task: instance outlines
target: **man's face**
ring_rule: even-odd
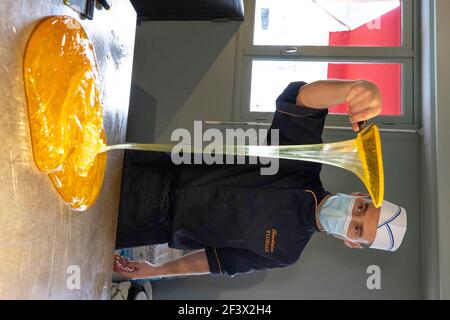
[[[352,211],[352,218],[347,233],[347,237],[354,241],[345,241],[346,245],[353,248],[360,248],[372,244],[375,239],[381,208],[375,208],[373,204],[370,200],[367,195],[359,193],[352,193],[353,196],[362,196],[356,199]]]

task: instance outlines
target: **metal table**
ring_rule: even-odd
[[[108,299],[112,273],[112,258],[115,240],[123,154],[119,150],[108,154],[108,165],[101,194],[91,209],[85,212],[73,211],[61,201],[47,176],[38,172],[33,160],[22,76],[22,62],[25,46],[32,30],[43,17],[54,15],[67,15],[79,18],[75,12],[63,4],[63,0],[1,0],[0,5],[0,205],[0,299]],[[114,0],[110,11],[96,10],[93,21],[83,20],[81,22],[94,44],[100,68],[101,86],[103,94],[105,127],[109,144],[123,143],[125,138],[129,101],[136,22],[136,13],[128,0]]]

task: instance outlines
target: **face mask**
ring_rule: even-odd
[[[325,203],[321,207],[319,213],[319,218],[320,222],[323,227],[327,232],[340,237],[347,239],[347,233],[352,217],[352,211],[356,198],[345,194],[337,194],[327,199]]]

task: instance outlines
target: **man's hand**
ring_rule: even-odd
[[[345,99],[349,107],[348,111],[350,119],[350,121],[353,125],[353,130],[358,131],[359,129],[358,122],[367,120],[376,116],[381,113],[381,105],[382,101],[380,92],[378,87],[374,84],[368,81],[361,80],[363,81],[356,81],[351,87]]]
[[[348,113],[355,132],[359,130],[358,122],[367,120],[380,114],[381,112],[381,95],[377,86],[369,81],[363,80],[319,80],[306,85],[301,88],[297,96],[296,105],[317,109],[324,109],[344,103],[348,103],[349,107]]]
[[[138,279],[154,277],[165,277],[178,276],[195,275],[210,274],[210,270],[206,254],[204,250],[200,250],[195,252],[184,255],[176,259],[169,261],[164,264],[156,266],[146,261],[139,261],[133,262],[123,257],[115,255],[113,269],[124,277],[128,279]]]
[[[128,279],[140,279],[158,276],[158,267],[148,262],[144,261],[139,261],[133,262],[123,257],[115,255],[114,258],[114,263],[113,267],[114,271],[119,273],[122,276]]]

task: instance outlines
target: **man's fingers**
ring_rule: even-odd
[[[130,272],[135,270],[135,268],[130,266],[127,264],[123,264],[118,261],[115,261],[114,264],[114,269],[121,270],[125,271]]]
[[[131,261],[130,261],[127,263],[127,267],[134,269],[137,269],[142,266],[142,262],[140,261],[135,261],[137,262]]]
[[[351,99],[347,100],[349,105],[354,105],[362,102],[366,100],[371,94],[371,92],[369,91],[365,91],[363,92],[359,92],[353,96],[352,95]]]
[[[115,255],[114,258],[114,262],[113,267],[114,271],[115,271],[123,275],[126,272],[127,276],[134,272],[138,271],[141,262],[137,262],[129,261],[127,258]]]
[[[369,103],[365,100],[363,100],[363,101],[357,104],[353,105],[349,105],[349,112],[351,115],[359,113],[365,110],[370,108],[370,107]]]
[[[375,110],[371,109],[367,109],[363,111],[356,114],[352,114],[350,118],[352,123],[358,123],[358,122],[367,120],[376,116],[377,114]]]
[[[361,93],[363,89],[357,83],[351,88],[346,98],[346,100],[347,102],[352,100],[353,99]]]
[[[114,261],[118,261],[121,265],[126,265],[129,261],[126,257],[122,257],[122,256],[115,255],[114,257]]]
[[[116,261],[114,264],[114,271],[118,273],[122,276],[129,279],[136,277],[136,275],[134,269],[122,266],[120,263]]]
[[[117,261],[122,264],[124,262],[125,258],[121,256],[115,255],[114,257],[114,261]]]
[[[124,271],[124,269],[122,265],[117,261],[114,261],[113,268],[113,269],[115,272],[119,272]]]

